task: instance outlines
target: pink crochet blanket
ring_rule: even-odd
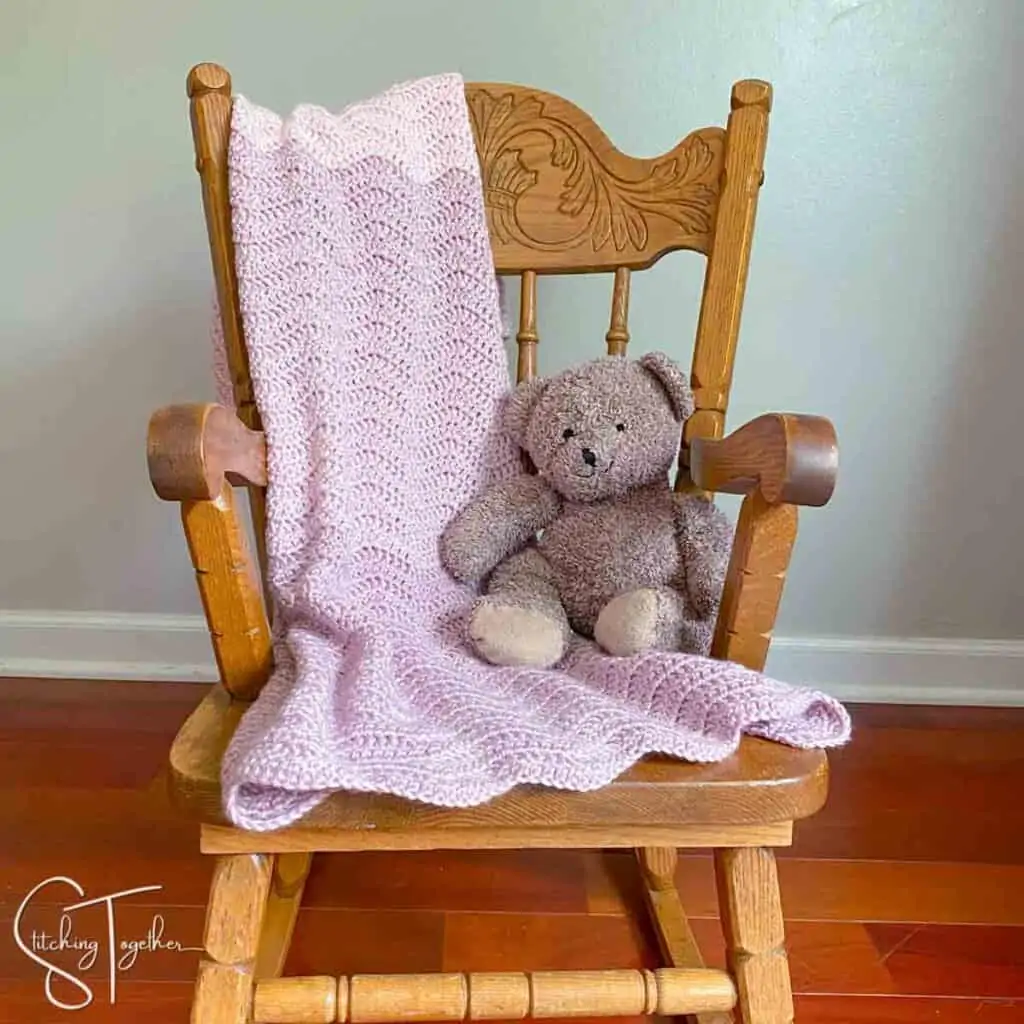
[[[222,762],[226,813],[241,828],[264,830],[288,825],[338,789],[384,792],[440,805],[473,806],[524,782],[584,791],[603,786],[649,751],[709,762],[733,752],[743,731],[801,746],[841,744],[848,736],[849,719],[837,701],[730,664],[687,655],[653,654],[618,660],[579,640],[560,670],[499,669],[478,661],[463,642],[463,621],[473,594],[444,574],[437,546],[443,527],[485,482],[516,470],[516,451],[494,432],[497,402],[510,386],[474,144],[460,76],[444,75],[401,85],[337,114],[302,105],[286,120],[236,97],[231,131],[230,178],[239,287],[252,376],[269,448],[268,527],[269,583],[275,608],[275,670],[260,697],[244,717]]]

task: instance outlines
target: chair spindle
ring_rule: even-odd
[[[537,323],[537,275],[535,271],[527,270],[522,272],[521,279],[520,321],[516,337],[518,348],[517,383],[533,378],[537,373],[536,352],[538,342]]]
[[[680,1016],[687,1013],[726,1012],[736,1006],[737,994],[733,981],[723,970],[663,968],[654,970],[618,970],[396,975],[314,976],[259,980],[255,989],[252,1019],[258,1024],[327,1024],[335,1021],[353,1024],[381,1024],[391,1021],[464,1021],[574,1018],[584,1016]]]
[[[610,325],[606,336],[607,350],[608,356],[624,356],[629,342],[628,315],[630,284],[630,269],[625,267],[619,267],[615,269]]]

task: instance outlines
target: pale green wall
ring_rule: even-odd
[[[1016,300],[1023,287],[1024,177],[1020,107],[1024,5],[1014,2],[800,2],[793,0],[422,2],[392,0],[270,3],[250,0],[7,0],[0,8],[0,475],[0,609],[191,612],[198,608],[175,515],[150,495],[142,441],[149,410],[168,401],[206,399],[209,271],[182,86],[188,66],[204,58],[228,65],[240,92],[280,112],[305,99],[336,107],[402,79],[451,69],[473,79],[522,81],[564,94],[591,112],[621,147],[639,154],[662,152],[690,127],[724,119],[732,80],[755,75],[775,83],[776,101],[730,423],[768,409],[813,410],[836,420],[844,453],[841,485],[830,508],[807,513],[780,631],[791,634],[1020,636],[1024,586],[1017,550],[1022,499],[1019,393],[1024,367]],[[632,324],[636,350],[662,346],[688,358],[699,287],[695,258],[679,256],[636,281]],[[541,309],[544,367],[558,367],[596,351],[606,326],[606,282],[543,282]]]

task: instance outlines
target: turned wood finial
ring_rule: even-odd
[[[772,101],[772,87],[767,81],[755,79],[737,81],[733,86],[731,94],[731,109],[735,110],[745,107],[760,107],[767,113],[771,113]]]
[[[187,77],[187,94],[190,99],[194,99],[207,93],[214,92],[230,95],[231,89],[231,77],[226,69],[216,63],[201,63],[194,66],[190,71]]]

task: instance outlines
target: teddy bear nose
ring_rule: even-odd
[[[595,452],[589,448],[581,448],[581,455],[583,460],[587,465],[592,467],[596,465],[597,459]]]

